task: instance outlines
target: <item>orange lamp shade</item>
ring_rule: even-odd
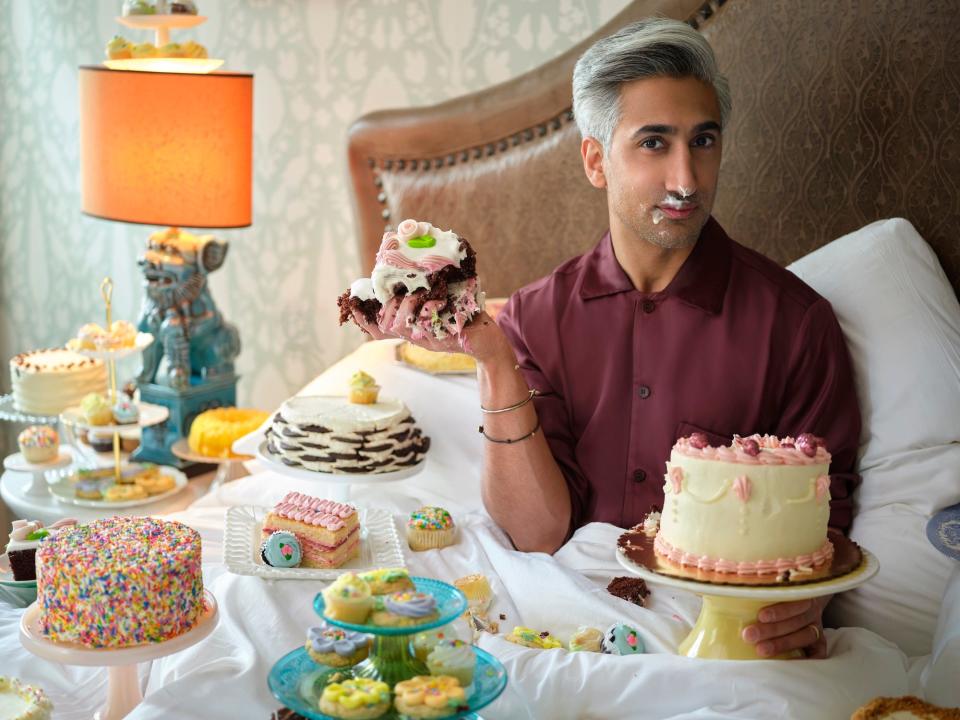
[[[189,74],[112,70],[100,67],[80,67],[79,80],[82,184],[82,211],[93,216],[134,223],[201,228],[247,227],[252,222],[252,123],[253,75],[233,73]]]

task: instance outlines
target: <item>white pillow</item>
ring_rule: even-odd
[[[864,482],[858,492],[852,537],[879,557],[881,574],[857,590],[840,596],[831,603],[830,616],[841,624],[867,627],[892,640],[910,655],[928,654],[951,562],[932,547],[924,535],[926,520],[937,510],[960,501],[960,445],[955,444],[960,438],[960,305],[932,250],[905,219],[878,221],[836,240],[788,267],[829,301],[845,334],[852,359],[863,423],[858,464]]]

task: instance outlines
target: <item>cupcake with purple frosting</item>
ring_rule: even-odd
[[[331,667],[347,667],[355,665],[363,660],[368,656],[370,641],[370,636],[363,633],[342,629],[321,622],[321,625],[309,628],[305,645],[307,652],[315,662]]]
[[[371,618],[372,623],[377,626],[396,627],[418,625],[434,621],[439,617],[436,605],[436,600],[432,595],[417,591],[403,591],[378,597]]]

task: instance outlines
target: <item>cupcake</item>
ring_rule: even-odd
[[[406,590],[414,590],[415,587],[406,568],[383,568],[359,573],[359,577],[370,585],[372,595],[382,595],[394,593]]]
[[[109,431],[103,432],[96,432],[92,430],[88,432],[87,439],[88,443],[93,450],[97,452],[108,452],[112,451],[113,445],[113,433]]]
[[[625,655],[642,654],[645,650],[644,644],[636,630],[632,627],[622,623],[615,623],[606,630],[602,642],[602,652],[606,654]]]
[[[312,627],[308,630],[305,648],[312,659],[319,664],[337,668],[352,666],[364,660],[368,654],[371,637],[363,633],[332,627],[324,623],[319,626]]]
[[[152,58],[157,57],[157,50],[156,46],[148,42],[130,45],[131,58]]]
[[[424,506],[411,514],[407,524],[407,537],[409,546],[412,550],[419,551],[442,548],[450,545],[454,542],[456,530],[452,517],[448,511],[439,507]]]
[[[370,621],[376,626],[396,627],[409,626],[427,623],[437,619],[439,615],[436,606],[436,600],[431,594],[415,591],[404,591],[377,598],[377,602]]]
[[[581,626],[573,636],[571,636],[569,643],[569,650],[573,652],[583,651],[588,652],[601,652],[604,635],[599,629],[591,627]]]
[[[432,675],[445,675],[455,677],[466,690],[472,684],[476,661],[476,657],[472,646],[460,640],[443,640],[427,655],[426,664]]]
[[[373,377],[362,371],[358,371],[351,377],[350,384],[349,399],[351,403],[360,404],[373,404],[377,402],[380,386],[376,382]]]
[[[322,591],[325,604],[325,616],[335,620],[356,624],[361,624],[365,623],[373,605],[373,601],[369,586],[354,573],[347,572],[340,575],[332,584]]]
[[[486,613],[492,601],[492,590],[486,577],[481,574],[472,574],[455,580],[453,584],[465,595],[468,601],[468,609],[472,609],[480,613]]]
[[[277,530],[264,539],[262,543],[260,556],[264,563],[272,567],[287,568],[298,567],[302,560],[302,550],[298,539],[293,533]]]
[[[127,399],[122,399],[112,406],[112,415],[115,422],[120,425],[137,423],[139,420],[139,410],[136,404],[132,403]]]
[[[80,406],[86,420],[89,425],[96,426],[110,425],[113,421],[113,413],[110,405],[104,396],[98,393],[91,393],[82,398]]]
[[[427,657],[434,648],[444,640],[449,640],[456,639],[450,629],[451,626],[434,630],[417,633],[412,640],[412,649],[413,653],[418,660],[425,663]]]
[[[155,14],[156,10],[155,6],[147,0],[124,0],[122,11],[122,16],[137,15],[148,15]]]
[[[547,631],[539,632],[528,627],[516,626],[510,634],[505,636],[506,640],[513,643],[527,647],[538,649],[550,649],[563,648],[562,644],[558,641]]]
[[[197,6],[193,0],[171,0],[168,5],[169,12],[172,14],[180,14],[197,15],[198,13]]]
[[[52,461],[58,456],[59,448],[59,437],[57,433],[52,427],[45,425],[37,425],[28,427],[19,434],[18,439],[19,448],[25,460],[30,463],[44,463]]]
[[[127,40],[121,36],[115,35],[106,45],[105,52],[107,59],[128,59],[131,57],[130,46]]]
[[[389,710],[391,697],[390,687],[385,682],[364,678],[357,678],[327,685],[320,698],[319,708],[322,713],[337,718],[348,718],[352,720],[368,720],[382,716]]]
[[[410,679],[397,683],[394,688],[396,710],[403,716],[411,718],[441,718],[448,717],[468,709],[468,705],[465,692],[456,678],[449,676],[416,676]]]

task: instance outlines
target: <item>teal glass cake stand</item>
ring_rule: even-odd
[[[318,700],[324,686],[338,673],[341,679],[360,677],[381,680],[393,687],[396,683],[418,675],[429,675],[428,668],[412,654],[410,643],[414,635],[449,624],[463,614],[467,606],[466,598],[457,588],[435,579],[412,577],[416,590],[434,595],[437,602],[438,618],[430,622],[404,627],[383,627],[343,622],[324,617],[325,604],[322,594],[316,595],[313,609],[330,625],[373,635],[368,659],[351,668],[336,668],[320,665],[311,659],[305,648],[301,647],[287,654],[274,665],[268,677],[268,685],[272,693],[283,705],[308,718],[326,720],[330,717],[318,711]],[[501,695],[507,684],[506,670],[497,659],[482,649],[472,647],[477,658],[472,691],[467,699],[469,709],[447,717],[452,718],[477,718],[476,711],[488,705]],[[381,718],[398,718],[397,714],[392,710]]]

